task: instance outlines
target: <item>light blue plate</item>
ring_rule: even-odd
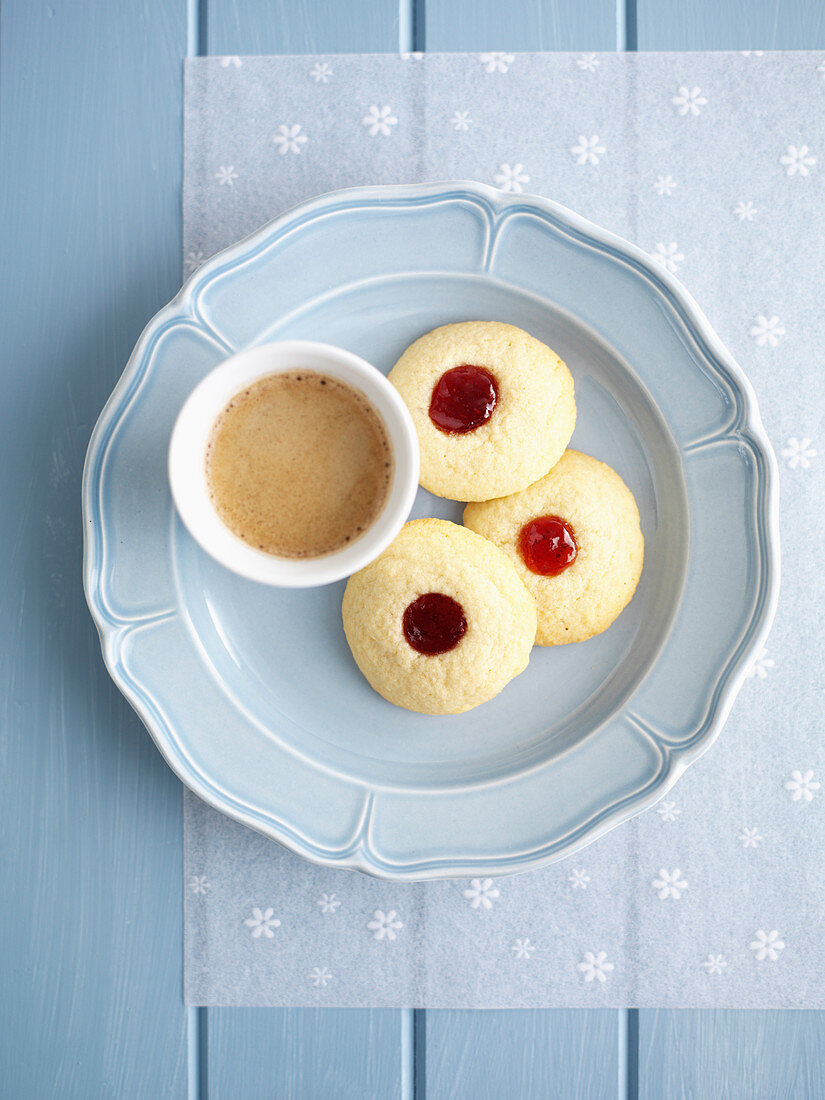
[[[205,801],[312,860],[400,880],[505,873],[531,869],[570,853],[660,798],[718,734],[752,657],[765,641],[778,591],[777,473],[750,386],[683,287],[638,249],[548,201],[463,183],[352,189],[302,204],[206,264],[148,325],[92,436],[84,473],[85,585],[110,673],[144,721],[172,769]],[[303,338],[338,343],[387,371],[411,340],[440,324],[467,319],[495,319],[521,326],[558,351],[575,376],[578,413],[573,446],[613,465],[636,494],[646,542],[644,577],[630,606],[606,633],[584,644],[534,651],[529,668],[490,703],[459,717],[424,717],[393,707],[370,689],[349,655],[339,617],[343,583],[305,592],[267,589],[230,574],[202,553],[175,518],[166,476],[167,440],[180,405],[198,380],[231,352],[268,340]],[[461,506],[421,493],[415,511],[460,520]]]

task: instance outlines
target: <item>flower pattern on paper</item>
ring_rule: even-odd
[[[577,66],[584,71],[594,72],[601,62],[594,51],[588,53],[583,53],[576,61]]]
[[[661,900],[671,899],[679,899],[683,891],[688,888],[688,883],[681,878],[681,871],[677,869],[671,872],[663,869],[659,873],[659,877],[652,881],[652,885]]]
[[[520,938],[515,940],[511,948],[514,954],[516,959],[522,959],[529,960],[532,953],[536,950],[535,946],[531,943],[529,938]]]
[[[813,448],[811,439],[807,437],[799,438],[791,437],[781,452],[781,454],[789,468],[794,469],[798,467],[805,469],[809,468],[811,460],[817,456],[817,451]]]
[[[513,53],[500,52],[488,52],[479,54],[479,59],[487,73],[506,73],[509,69],[515,59]]]
[[[584,953],[582,961],[578,965],[578,969],[581,973],[585,982],[591,982],[595,979],[602,983],[606,981],[608,973],[614,970],[614,965],[608,961],[606,952],[602,951],[595,953],[588,951]]]
[[[749,331],[749,333],[760,347],[766,346],[777,347],[779,337],[785,335],[786,331],[782,325],[778,316],[769,317],[759,314]]]
[[[779,952],[785,949],[785,943],[779,939],[779,934],[775,929],[766,934],[762,929],[754,933],[755,939],[748,946],[754,951],[756,960],[761,962],[767,960],[774,961],[778,959]]]
[[[706,960],[701,964],[708,974],[722,974],[728,964],[723,955],[717,955],[709,954]]]
[[[190,250],[185,257],[185,269],[188,274],[192,273],[202,265],[205,259],[203,251]]]
[[[816,163],[816,157],[812,155],[807,145],[796,146],[788,145],[785,154],[780,157],[780,163],[785,166],[786,173],[789,177],[798,175],[805,178],[810,174],[810,170]]]
[[[234,166],[220,166],[214,174],[214,178],[217,180],[219,185],[224,185],[233,186],[235,181],[238,177],[238,173],[235,171]]]
[[[763,647],[748,667],[746,675],[749,678],[757,677],[764,680],[768,676],[768,671],[775,666],[775,661],[768,656],[768,650]]]
[[[234,55],[229,56],[224,56],[219,58],[219,64],[224,68],[230,68],[228,67],[238,68],[242,67],[242,63],[239,57]]]
[[[572,888],[586,890],[591,880],[590,876],[585,869],[573,869],[568,877],[568,881],[572,884]]]
[[[270,939],[274,937],[273,929],[281,926],[280,920],[274,917],[274,910],[271,906],[262,911],[259,907],[253,907],[251,916],[245,919],[243,923],[250,929],[250,933],[253,938],[259,939],[262,935]]]
[[[679,252],[679,247],[677,243],[671,242],[666,244],[661,242],[656,244],[651,256],[671,273],[676,273],[679,265],[684,259],[684,255]]]
[[[677,94],[673,97],[672,102],[681,116],[699,116],[701,108],[707,104],[707,100],[702,94],[700,88],[696,87],[680,86]]]
[[[677,816],[681,813],[674,802],[664,801],[658,806],[656,811],[660,816],[663,822],[675,821]]]
[[[670,196],[675,188],[677,187],[677,183],[673,176],[668,174],[658,176],[652,185],[653,189],[661,196]]]
[[[309,72],[310,78],[317,83],[327,83],[333,74],[333,71],[329,63],[323,62],[317,62]]]
[[[284,125],[280,126],[278,130],[273,137],[273,141],[277,147],[280,154],[285,155],[289,153],[296,154],[301,154],[301,146],[307,142],[307,136],[303,134],[301,125]]]
[[[473,120],[469,118],[469,111],[455,111],[450,120],[453,127],[456,131],[468,131],[469,127]]]
[[[202,876],[193,876],[188,885],[192,893],[196,895],[205,895],[210,888],[210,884],[206,876],[200,875]]]
[[[571,147],[570,151],[576,159],[576,163],[580,165],[598,165],[601,156],[605,154],[606,150],[601,144],[598,135],[594,135],[589,138],[583,135],[579,135],[577,144]]]
[[[739,838],[743,845],[743,848],[758,848],[759,844],[764,838],[758,832],[757,828],[753,827],[744,827],[739,834]]]
[[[499,897],[499,889],[494,886],[493,879],[487,878],[483,879],[475,878],[470,881],[469,887],[463,890],[463,895],[473,909],[483,908],[488,910],[492,908],[493,900]]]
[[[813,800],[815,792],[820,789],[821,784],[814,779],[814,773],[811,769],[804,772],[794,769],[789,780],[784,783],[784,787],[789,793],[792,800],[796,802],[802,801],[809,802]]]
[[[333,976],[326,966],[322,967],[315,966],[311,971],[308,977],[315,987],[325,987],[331,981]]]
[[[316,904],[321,910],[322,914],[334,914],[341,905],[341,901],[336,897],[335,893],[322,893]]]
[[[754,219],[757,211],[752,201],[739,201],[734,206],[732,212],[738,217],[740,221],[750,221]]]
[[[373,934],[374,939],[378,941],[385,940],[392,941],[397,938],[397,933],[403,926],[403,922],[399,919],[395,910],[390,910],[386,913],[379,909],[374,911],[373,918],[367,923],[367,927]]]
[[[374,137],[380,135],[389,136],[391,132],[390,127],[397,125],[398,120],[392,113],[392,108],[386,105],[381,107],[375,106],[370,107],[367,115],[362,118],[362,123],[367,129],[370,136]]]
[[[530,177],[525,173],[523,164],[519,163],[512,166],[508,164],[502,164],[494,177],[494,181],[497,187],[504,191],[518,193],[523,192],[523,185],[530,182]]]

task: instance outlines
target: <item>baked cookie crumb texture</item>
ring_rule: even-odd
[[[406,403],[416,426],[421,452],[421,485],[436,495],[460,501],[486,500],[520,491],[543,476],[560,458],[572,435],[576,416],[573,379],[566,365],[549,347],[517,327],[499,322],[477,321],[446,325],[427,333],[407,348],[388,376]],[[463,386],[469,406],[467,423],[473,427],[451,427],[454,411],[441,379],[453,371],[455,387]],[[490,408],[485,412],[484,373],[492,377]],[[480,368],[475,378],[463,378],[457,368]]]
[[[356,663],[372,687],[388,701],[413,711],[430,714],[458,714],[489,700],[527,666],[537,627],[535,602],[505,552],[464,527],[437,518],[409,521],[388,549],[368,566],[348,579],[341,610],[346,637]],[[435,622],[442,635],[428,646],[426,634]],[[421,599],[433,595],[446,599]]]
[[[616,472],[601,461],[569,449],[546,476],[522,492],[486,502],[468,504],[464,512],[464,525],[498,545],[508,556],[537,603],[538,615],[537,644],[547,646],[583,641],[606,630],[631,600],[643,569],[644,545],[637,506],[633,495]],[[564,521],[575,538],[576,550],[569,564],[553,576],[535,572],[525,563],[522,532],[542,516]]]

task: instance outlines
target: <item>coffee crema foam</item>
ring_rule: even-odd
[[[236,395],[218,416],[206,448],[206,474],[211,500],[223,523],[252,547],[283,558],[315,558],[336,552],[357,539],[378,517],[387,499],[393,475],[392,450],[385,427],[375,409],[362,394],[338,380],[322,374],[298,369],[261,378]]]

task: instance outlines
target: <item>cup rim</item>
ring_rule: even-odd
[[[318,341],[290,340],[255,345],[234,353],[211,370],[188,395],[176,417],[168,448],[168,478],[175,507],[190,536],[215,560],[238,575],[265,585],[289,588],[315,587],[340,580],[363,568],[387,548],[408,518],[417,491],[419,475],[419,448],[416,430],[407,406],[384,373],[352,351]],[[221,520],[210,499],[206,478],[205,449],[216,419],[234,395],[254,381],[301,367],[334,377],[360,392],[381,418],[393,452],[393,479],[382,510],[363,534],[340,550],[314,558],[284,558],[261,550],[246,543]]]

